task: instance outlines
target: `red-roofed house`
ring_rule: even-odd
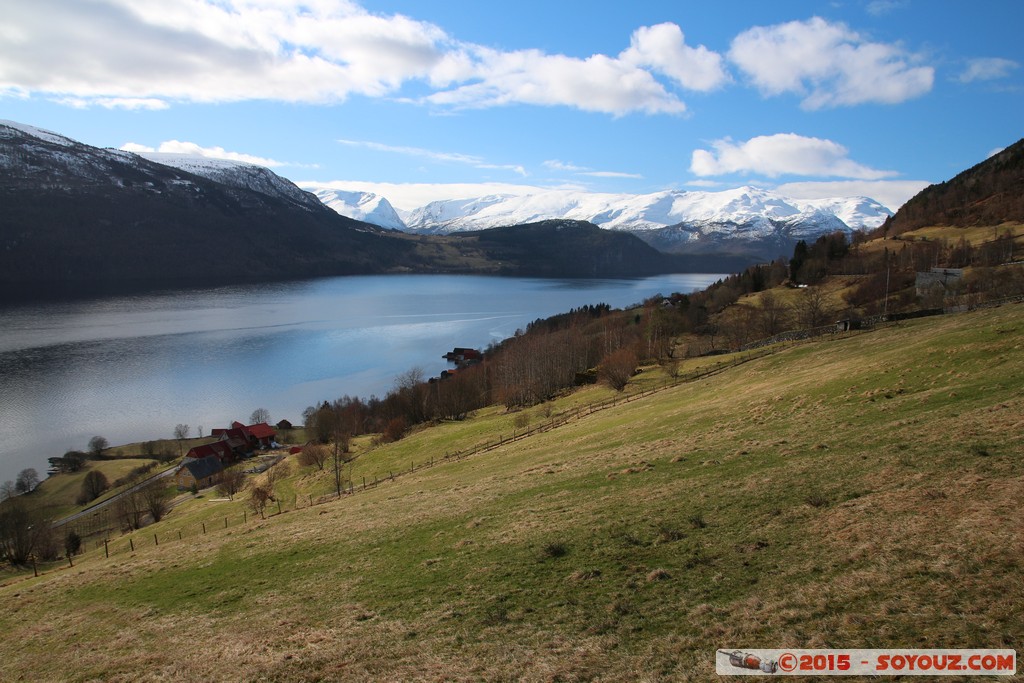
[[[234,452],[226,441],[219,441],[208,444],[192,448],[186,455],[186,459],[200,460],[210,456],[215,456],[223,464],[228,464],[237,459],[237,454]]]
[[[274,428],[265,423],[260,423],[247,426],[235,421],[229,429],[212,429],[211,435],[229,443],[234,450],[239,453],[247,453],[259,447],[265,448],[270,447],[275,440],[277,432]]]

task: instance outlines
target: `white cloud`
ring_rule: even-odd
[[[600,178],[642,179],[643,175],[633,173],[614,171],[602,171],[556,160],[543,161],[544,166],[552,170],[568,172],[584,176]]]
[[[489,163],[481,157],[451,152],[442,152],[415,147],[391,145],[369,141],[359,141],[339,139],[339,143],[347,146],[360,147],[383,152],[394,153],[424,158],[440,162],[465,164],[480,169],[503,170],[512,171],[522,176],[528,175],[524,167],[520,165],[505,165]]]
[[[732,42],[728,56],[765,95],[793,93],[803,96],[802,106],[807,109],[855,105],[871,102],[890,104],[902,102],[930,91],[934,80],[934,68],[914,65],[916,58],[896,45],[871,42],[841,23],[832,23],[816,17],[806,21],[797,21],[765,27],[754,27],[738,35]]]
[[[80,109],[98,106],[108,109],[147,110],[155,111],[170,108],[166,101],[156,98],[129,98],[123,97],[97,98],[89,99],[77,97],[66,97],[55,100],[60,104]]]
[[[868,13],[874,16],[878,17],[886,15],[898,9],[901,9],[907,5],[906,0],[872,0],[866,7]]]
[[[978,58],[969,60],[967,66],[957,79],[962,83],[968,83],[978,81],[998,80],[1009,76],[1013,70],[1019,68],[1020,64],[1013,60],[1002,58]]]
[[[686,45],[684,34],[677,24],[663,23],[658,25],[637,29],[632,36],[631,47],[621,54],[621,59],[628,63],[650,67],[674,80],[687,89],[699,91],[713,90],[729,82],[730,78],[724,67],[723,57],[701,45],[695,48]]]
[[[581,175],[598,178],[638,179],[643,179],[643,175],[634,173],[611,171],[590,171],[581,173]]]
[[[283,162],[242,153],[228,151],[221,147],[203,147],[195,143],[175,140],[164,141],[156,148],[130,142],[122,145],[121,150],[142,154],[149,153],[171,154],[230,160],[262,166],[269,168],[291,165]]]
[[[450,40],[439,27],[398,15],[385,17],[373,15],[346,0],[320,0],[301,4],[269,0],[166,0],[156,3],[127,0],[40,0],[4,7],[4,21],[13,40],[0,41],[0,91],[14,87],[102,104],[127,99],[206,102],[225,102],[256,99],[308,102],[341,101],[353,94],[384,96],[410,78],[430,79],[435,66],[446,73],[455,73],[448,53]]]
[[[917,180],[896,180],[864,181],[845,181],[799,182],[781,184],[774,189],[786,196],[798,199],[819,199],[837,197],[863,196],[875,199],[894,212],[900,208],[905,202],[932,183],[927,181]]]
[[[622,60],[599,54],[584,59],[548,54],[535,50],[504,52],[480,48],[474,52],[477,60],[473,82],[427,96],[424,101],[436,105],[458,108],[482,108],[515,104],[529,104],[543,106],[570,106],[586,111],[623,115],[632,112],[680,114],[686,111],[685,104],[674,94],[668,91],[649,71]]]
[[[756,137],[744,142],[735,142],[728,138],[711,142],[712,150],[695,150],[692,155],[690,171],[699,176],[714,176],[734,173],[761,174],[770,177],[789,175],[842,177],[873,180],[898,175],[894,172],[872,169],[848,158],[848,149],[830,140],[802,136],[790,133]]]
[[[680,27],[668,23],[636,30],[630,47],[618,56],[599,54],[583,59],[534,50],[502,51],[458,41],[437,25],[401,15],[377,15],[348,0],[316,0],[300,3],[283,0],[164,0],[158,3],[129,0],[40,0],[6,5],[0,35],[0,93],[39,93],[74,106],[157,108],[176,102],[222,102],[262,100],[309,103],[335,103],[355,95],[403,98],[402,88],[412,80],[434,91],[418,100],[449,108],[488,107],[515,104],[569,107],[618,115],[635,112],[680,114],[687,108],[666,83],[693,90],[710,90],[728,80],[720,56],[704,47],[687,47]]]

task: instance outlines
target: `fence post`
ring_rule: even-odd
[[[157,533],[154,533],[154,538],[155,546],[158,546],[159,544],[158,537]]]
[[[134,545],[133,538],[130,537],[129,539],[131,551],[134,552]]]
[[[225,515],[224,522],[224,528],[227,529],[228,527],[228,519]]]
[[[109,558],[109,554],[108,539],[105,538],[104,541],[105,554],[106,558]]]
[[[243,522],[246,523],[247,523],[247,511],[243,510]]]
[[[179,528],[178,532],[179,540],[182,540],[182,532]]]
[[[362,488],[365,492],[366,486],[366,479],[364,475],[362,478]]]
[[[277,501],[278,512],[279,516],[281,513],[281,502],[279,497]]]
[[[204,521],[202,524],[202,532],[205,536],[206,532],[206,526]]]

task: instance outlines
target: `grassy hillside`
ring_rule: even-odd
[[[461,460],[439,464],[331,503],[216,528],[218,519],[241,514],[243,503],[202,498],[178,508],[161,523],[135,533],[133,553],[118,539],[111,557],[92,549],[71,568],[38,577],[7,575],[0,590],[0,679],[106,681],[186,679],[296,681],[339,680],[713,680],[716,647],[1018,647],[1024,632],[1023,538],[1024,450],[1024,304],[965,314],[906,322],[841,339],[808,343],[572,421],[565,426]],[[426,430],[359,456],[352,478],[460,449],[513,427],[514,415],[486,410],[476,419]],[[288,479],[294,495],[329,487],[329,474],[303,470]],[[555,403],[556,413],[596,397],[605,390],[593,388]],[[174,530],[206,521],[211,531],[177,541]]]

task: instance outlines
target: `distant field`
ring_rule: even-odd
[[[443,462],[335,502],[293,510],[303,497],[332,490],[332,474],[291,465],[282,515],[259,521],[240,496],[226,502],[208,493],[177,508],[162,522],[126,538],[114,539],[111,558],[93,548],[70,569],[4,576],[0,594],[0,680],[66,681],[199,680],[530,680],[559,681],[714,680],[715,648],[770,647],[1018,647],[1024,636],[1024,506],[1024,305],[911,321],[840,339],[798,345],[712,376],[572,420],[562,427],[458,461]],[[492,408],[469,420],[420,431],[395,444],[374,448],[361,440],[350,474],[357,484],[510,432],[517,416]],[[552,405],[554,415],[609,396],[609,390],[593,386]],[[532,424],[546,418],[544,405],[526,411]],[[635,379],[654,383],[654,370]]]
[[[50,517],[56,519],[80,510],[82,506],[76,504],[85,477],[90,470],[97,470],[103,473],[112,485],[119,478],[126,476],[134,469],[156,462],[152,459],[132,458],[87,461],[85,468],[78,472],[51,476],[44,480],[33,496],[40,499]],[[107,494],[96,500],[102,500]],[[157,468],[162,466],[157,463]]]

